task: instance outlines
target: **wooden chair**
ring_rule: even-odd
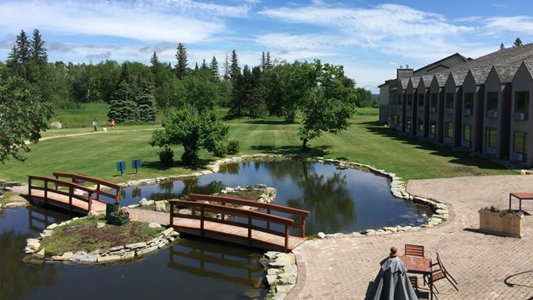
[[[415,290],[419,290],[418,277],[419,276],[408,276],[410,282],[412,286]]]
[[[431,265],[435,268],[432,272],[431,277],[433,283],[444,278],[448,280],[453,287],[458,291],[457,282],[447,270],[444,266],[441,259],[440,258],[439,254],[437,252],[437,263]],[[429,277],[427,276],[425,277],[424,278],[424,284],[429,283]],[[433,285],[433,287],[437,293],[439,293],[438,292],[437,288]]]
[[[424,246],[421,245],[405,244],[405,255],[408,256],[417,256],[424,257]]]

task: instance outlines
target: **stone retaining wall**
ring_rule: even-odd
[[[31,256],[32,259],[60,262],[85,263],[109,263],[124,260],[128,260],[145,255],[149,253],[163,248],[174,241],[180,235],[172,227],[165,230],[157,237],[147,242],[142,242],[113,247],[109,249],[101,249],[88,253],[81,251],[75,253],[71,252],[66,252],[61,255],[48,257],[45,254],[45,249],[41,247],[41,240],[52,235],[53,229],[60,226],[64,226],[73,221],[80,218],[75,218],[58,224],[51,224],[41,233],[39,238],[28,238],[26,247],[24,250],[26,254]]]

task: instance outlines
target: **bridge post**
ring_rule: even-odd
[[[287,252],[288,248],[289,235],[289,231],[288,224],[285,224],[285,252]]]
[[[250,248],[252,245],[252,217],[250,213],[248,213],[248,245]]]
[[[203,239],[204,235],[204,213],[205,209],[204,205],[201,205],[201,209],[200,224],[200,230],[201,236]]]

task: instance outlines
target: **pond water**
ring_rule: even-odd
[[[57,211],[35,207],[17,209],[7,209],[0,213],[0,299],[12,300],[27,299],[75,299],[79,300],[112,299],[250,299],[244,294],[255,295],[265,295],[266,289],[253,287],[262,285],[264,270],[259,266],[258,259],[263,253],[244,248],[192,239],[181,239],[171,246],[147,257],[129,262],[105,266],[79,265],[58,263],[34,264],[22,262],[27,238],[36,237],[49,224],[63,221],[73,217]]]
[[[306,221],[306,234],[311,235],[319,232],[334,233],[340,232],[347,233],[369,229],[378,229],[385,226],[408,225],[415,226],[424,224],[432,210],[426,206],[396,198],[390,193],[390,182],[387,178],[354,169],[339,170],[336,165],[295,161],[281,161],[267,162],[255,161],[221,166],[219,172],[188,180],[165,182],[158,184],[123,189],[122,201],[123,205],[136,204],[143,198],[157,200],[163,199],[180,198],[190,193],[211,194],[221,191],[225,187],[245,187],[249,185],[264,184],[277,189],[277,197],[274,203],[307,210],[311,212]]]
[[[191,299],[249,299],[248,295],[265,295],[267,290],[261,287],[264,271],[257,262],[262,253],[256,250],[191,238],[181,239],[170,247],[141,259],[130,262],[104,266],[51,263],[37,265],[22,262],[27,237],[36,237],[47,225],[73,218],[59,211],[33,207],[3,210],[0,214],[0,299],[62,299],[66,298],[85,299],[162,299],[166,298]],[[137,204],[142,197],[156,200],[160,199],[179,198],[192,192],[207,194],[215,193],[226,187],[243,187],[260,183],[276,188],[278,193],[275,203],[308,210],[312,213],[306,220],[306,233],[312,234],[322,231],[329,233],[361,231],[365,229],[399,225],[418,225],[425,222],[431,210],[427,207],[395,198],[390,194],[390,182],[385,178],[353,169],[339,170],[333,165],[293,161],[279,162],[246,162],[222,166],[219,172],[190,180],[167,182],[155,185],[123,189],[122,204]]]

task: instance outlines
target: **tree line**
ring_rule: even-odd
[[[270,59],[270,52],[263,52],[258,66],[240,65],[236,50],[226,56],[222,67],[214,55],[209,62],[195,63],[194,67],[189,66],[186,47],[180,42],[176,48],[175,63],[161,62],[156,52],[152,54],[149,65],[127,61],[121,63],[111,60],[95,63],[48,62],[46,44],[36,28],[31,38],[23,31],[18,35],[5,63],[0,63],[0,87],[6,88],[15,85],[20,89],[32,90],[31,98],[43,105],[41,112],[31,118],[43,122],[22,136],[38,139],[38,132],[46,128],[44,121],[49,119],[55,108],[74,108],[84,103],[104,101],[110,105],[108,117],[118,123],[139,122],[153,122],[159,110],[166,118],[162,125],[175,128],[169,124],[183,118],[177,111],[189,111],[185,115],[205,114],[206,124],[215,121],[212,117],[214,107],[228,107],[228,117],[244,117],[259,118],[267,115],[282,116],[289,124],[301,120],[300,135],[303,149],[307,148],[308,141],[324,132],[336,132],[349,126],[348,120],[358,106],[369,106],[372,101],[370,92],[355,86],[355,81],[345,76],[343,67],[323,63],[318,60],[311,62],[289,62]],[[15,105],[20,110],[28,100],[20,95],[16,96],[11,91],[11,95],[2,95],[2,103],[11,106]],[[151,144],[164,148],[178,141],[158,132]],[[18,141],[11,139],[2,142],[2,149],[11,149],[9,145],[19,145],[12,150],[27,149]],[[224,146],[211,141],[206,143],[207,147],[222,155]],[[227,131],[219,128],[215,131],[227,135]],[[0,122],[7,121],[1,114]],[[216,140],[222,136],[208,138]],[[197,149],[198,145],[187,148]]]

